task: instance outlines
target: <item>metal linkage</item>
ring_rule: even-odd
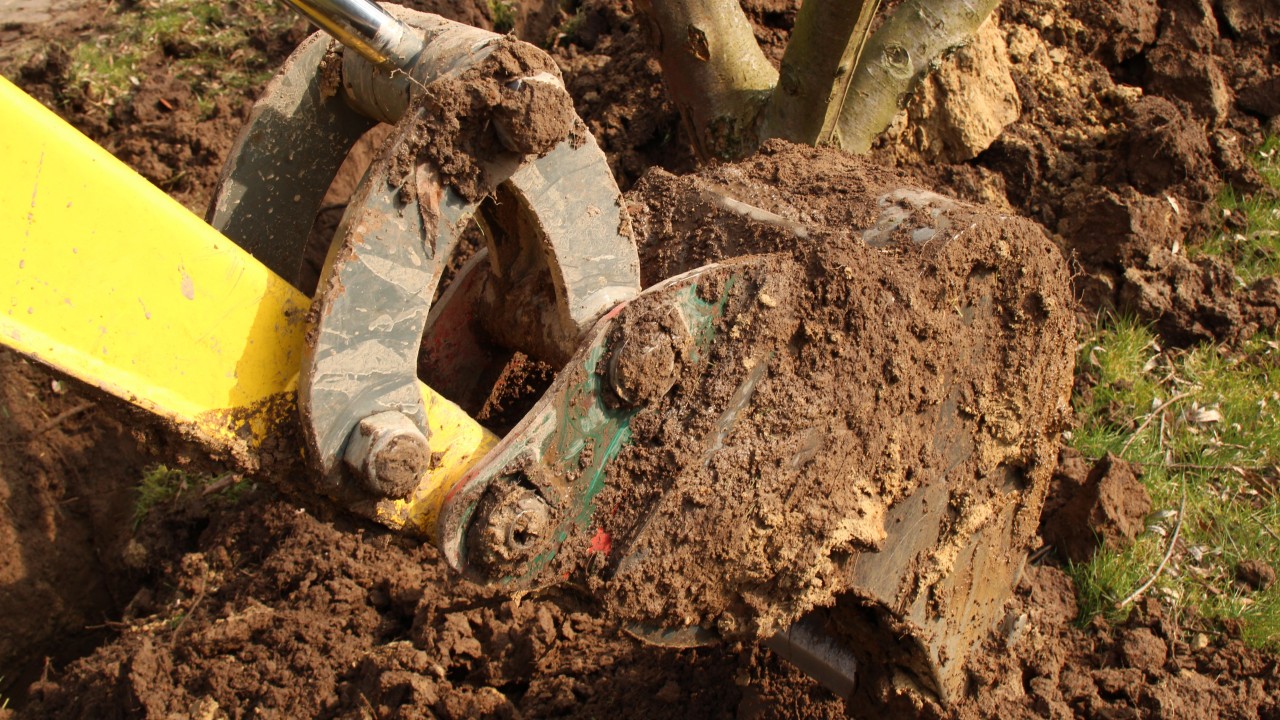
[[[529,317],[510,317],[509,324],[538,330],[502,334],[499,328],[452,327],[453,335],[487,334],[535,356],[563,363],[600,315],[639,293],[639,262],[621,199],[603,153],[590,136],[566,138],[540,158],[502,149],[496,157],[476,158],[497,183],[496,200],[465,201],[423,160],[407,172],[390,170],[418,139],[411,99],[440,78],[456,78],[484,63],[505,37],[424,13],[366,3],[301,0],[320,24],[356,52],[343,52],[319,33],[302,44],[268,88],[240,137],[216,190],[209,222],[289,281],[298,278],[315,213],[343,160],[358,139],[380,120],[397,126],[352,197],[332,245],[310,316],[299,387],[303,432],[319,489],[360,512],[401,531],[433,537],[445,488],[426,477],[440,450],[417,378],[418,357],[438,281],[464,227],[475,216],[489,231],[489,260],[474,277],[488,290],[479,301],[503,303],[504,296],[528,310]],[[379,465],[374,440],[383,430],[399,437],[394,463]],[[549,83],[564,93],[558,78],[544,72],[521,80],[514,91],[533,83]],[[448,378],[475,371],[428,360]],[[405,423],[418,430],[411,441]],[[381,471],[395,466],[394,479]],[[416,486],[403,477],[421,476]],[[438,466],[429,473],[454,472]]]

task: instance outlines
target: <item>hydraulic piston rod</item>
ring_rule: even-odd
[[[289,5],[306,16],[319,27],[375,65],[390,68],[406,69],[424,47],[419,35],[370,0],[283,0]]]

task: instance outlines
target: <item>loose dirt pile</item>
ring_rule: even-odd
[[[1196,244],[1224,223],[1215,210],[1217,193],[1226,182],[1245,194],[1262,190],[1261,180],[1245,154],[1269,133],[1280,131],[1276,105],[1261,98],[1280,81],[1280,7],[1267,0],[1135,0],[1131,2],[1019,0],[1001,5],[998,34],[988,29],[974,44],[958,53],[909,105],[897,135],[885,141],[876,156],[912,168],[961,197],[1009,206],[1047,226],[1079,268],[1078,293],[1088,309],[1116,306],[1154,321],[1168,343],[1183,344],[1209,339],[1229,340],[1277,325],[1280,288],[1272,278],[1239,288],[1226,261],[1195,256]],[[1016,102],[1022,113],[988,142]],[[1008,96],[1008,83],[1017,89],[1016,100]]]
[[[746,697],[735,678],[767,677],[769,682],[751,695],[781,695],[816,716],[838,717],[841,705],[806,678],[751,646],[682,653],[643,646],[584,608],[572,588],[517,600],[475,589],[449,573],[432,547],[397,540],[384,532],[256,494],[235,511],[210,514],[198,501],[169,508],[167,524],[139,533],[139,551],[163,579],[140,591],[127,606],[115,641],[75,664],[67,675],[35,684],[23,717],[374,717],[663,716],[686,713],[709,717],[733,711]],[[185,530],[196,539],[182,554],[152,543]]]
[[[968,697],[944,717],[959,718],[1060,718],[1083,717],[1112,718],[1280,718],[1280,664],[1275,657],[1249,650],[1229,632],[1211,637],[1201,632],[1187,637],[1184,627],[1195,620],[1186,616],[1177,621],[1164,615],[1157,601],[1141,601],[1124,625],[1113,627],[1098,619],[1082,628],[1074,624],[1076,611],[1070,579],[1057,568],[1031,566],[1025,576],[1004,623],[970,663]]]

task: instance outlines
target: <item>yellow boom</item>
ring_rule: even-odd
[[[0,233],[0,342],[169,420],[216,451],[228,453],[252,471],[261,450],[284,423],[296,423],[295,393],[309,299],[229,240],[9,82],[0,77]],[[380,502],[371,514],[391,526],[430,536],[443,495],[497,440],[453,403],[422,386],[433,452],[444,455],[408,501]]]

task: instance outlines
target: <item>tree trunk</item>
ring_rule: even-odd
[[[765,57],[737,0],[637,0],[637,5],[648,20],[667,87],[701,160],[740,158],[754,151],[762,141],[775,137],[812,145],[832,143],[853,154],[865,153],[878,135],[887,127],[918,80],[947,52],[967,41],[998,4],[1000,0],[905,0],[872,36],[866,37],[881,0],[804,0],[778,74]]]
[[[743,157],[753,151],[760,142],[757,125],[761,110],[777,82],[777,73],[759,48],[750,25],[737,0],[638,0],[637,4],[649,20],[668,92],[692,137],[696,153],[702,160]]]
[[[966,42],[997,6],[999,0],[906,0],[870,38],[839,113],[836,142],[846,151],[857,154],[866,152],[876,137],[888,126],[919,78],[946,52]]]
[[[804,0],[799,12],[783,58],[777,86],[766,109],[761,133],[762,139],[774,137],[811,145],[830,144],[836,132],[837,121],[868,36],[872,20],[880,4],[880,0]]]

